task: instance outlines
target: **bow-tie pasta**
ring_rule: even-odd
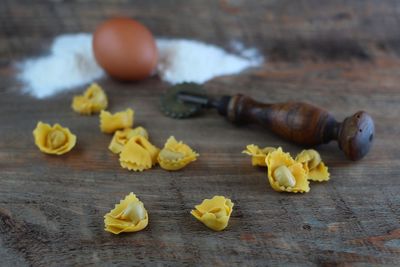
[[[114,234],[118,234],[122,232],[136,232],[141,230],[145,228],[148,224],[148,214],[142,202],[131,192],[130,194],[125,197],[125,199],[120,201],[120,203],[115,205],[115,208],[108,213],[104,216],[105,230]]]
[[[178,142],[172,135],[167,141],[164,146],[164,147],[158,155],[158,162],[163,169],[168,170],[179,170],[187,165],[191,162],[196,160],[199,155],[188,146],[180,141]]]
[[[138,171],[142,171],[151,167],[156,164],[159,151],[159,149],[151,144],[147,139],[142,136],[137,135],[131,138],[122,149],[121,153],[119,158],[121,166],[129,170]]]
[[[205,199],[200,205],[196,205],[194,210],[191,211],[191,213],[196,219],[200,221],[204,224],[211,229],[216,231],[220,231],[226,228],[228,224],[233,208],[234,204],[231,200],[222,196],[215,196],[211,199]]]
[[[259,148],[257,145],[251,144],[246,146],[246,150],[242,151],[242,153],[246,154],[251,156],[252,164],[254,166],[263,166],[263,167],[267,166],[265,160],[268,154],[276,150],[276,148],[272,147]]]
[[[74,96],[72,104],[72,109],[80,114],[89,115],[93,113],[97,113],[107,108],[108,102],[107,97],[105,93],[101,87],[98,84],[94,83],[89,87],[87,89],[83,95]]]
[[[301,163],[296,162],[290,155],[289,153],[284,153],[280,147],[278,149],[272,152],[268,155],[266,159],[266,163],[268,168],[268,179],[271,186],[274,190],[279,192],[286,191],[284,192],[302,193],[307,192],[310,190],[306,172],[303,167]]]
[[[312,149],[307,149],[309,150],[304,150],[296,156],[296,161],[302,164],[307,173],[308,179],[309,180],[322,182],[320,181],[328,181],[330,177],[330,175],[328,171],[328,167],[322,162],[320,155],[317,151]]]
[[[133,126],[134,118],[134,111],[129,108],[124,111],[119,112],[112,114],[110,112],[102,110],[100,114],[100,128],[102,132],[107,133],[113,133],[117,130],[121,129],[130,128]]]
[[[70,132],[69,128],[65,128],[58,124],[50,125],[39,121],[36,127],[33,132],[35,143],[38,148],[43,152],[48,154],[52,154],[59,155],[66,153],[74,147],[76,143],[76,136]]]
[[[129,128],[123,130],[119,130],[115,132],[111,142],[109,146],[109,148],[113,153],[117,154],[121,152],[124,145],[133,137],[139,135],[145,138],[146,139],[148,139],[148,133],[146,129],[142,127],[137,127],[133,129]]]

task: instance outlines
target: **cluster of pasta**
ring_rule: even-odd
[[[316,150],[310,149],[304,150],[293,159],[290,154],[283,151],[281,147],[277,148],[270,147],[260,148],[253,144],[247,146],[243,153],[251,156],[253,166],[262,166],[268,168],[268,180],[272,188],[276,191],[281,192],[303,193],[310,192],[309,181],[316,181],[320,182],[329,180],[330,176],[328,168],[324,163]]]
[[[149,135],[147,129],[140,127],[133,128],[135,112],[129,108],[123,111],[117,112],[113,114],[103,109],[107,106],[103,104],[103,108],[100,112],[100,129],[103,133],[114,134],[108,148],[113,154],[119,154],[119,161],[122,168],[134,171],[143,171],[151,168],[158,163],[163,168],[167,170],[177,170],[181,169],[197,158],[198,154],[185,144],[179,142],[172,136],[168,139],[163,149],[161,150],[152,144],[149,140]],[[102,94],[101,100],[106,99],[105,103],[107,103],[107,97],[98,85],[96,85],[97,92]],[[92,87],[91,85],[81,98],[87,95],[92,95],[88,93]],[[92,112],[86,112],[82,114],[89,114]],[[76,101],[77,97],[75,97],[74,102]],[[93,96],[91,99],[96,99]]]
[[[149,136],[147,130],[142,127],[131,128],[133,124],[133,116],[134,112],[131,109],[124,112],[119,112],[113,115],[109,115],[104,112],[100,113],[101,127],[102,131],[108,133],[113,133],[107,129],[114,129],[116,130],[109,146],[109,150],[114,153],[119,155],[119,159],[121,167],[134,171],[143,171],[149,169],[158,163],[164,170],[175,171],[181,169],[190,163],[196,160],[199,155],[188,146],[181,141],[178,142],[173,136],[169,137],[164,146],[161,150],[152,144],[149,140]],[[109,116],[114,116],[114,120],[107,121]],[[106,117],[102,116],[102,114],[106,114]]]
[[[114,134],[108,147],[111,152],[119,155],[120,166],[129,170],[140,171],[148,169],[157,164],[165,170],[174,171],[181,169],[197,159],[199,155],[186,144],[181,141],[177,141],[174,136],[170,136],[161,150],[149,142],[149,135],[146,129],[142,127],[133,128],[135,111],[129,108],[113,114],[105,110],[108,105],[107,95],[99,85],[91,84],[82,95],[75,96],[72,101],[71,108],[76,112],[83,115],[91,115],[99,112],[100,129],[103,133]],[[143,230],[149,223],[148,213],[143,203],[131,192],[123,199],[109,212],[104,216],[105,230],[114,234],[119,234],[125,232],[135,232]],[[52,125],[39,121],[33,132],[35,143],[39,150],[48,154],[61,155],[67,153],[75,146],[77,138],[69,129],[58,124]],[[231,200],[222,196],[215,196],[211,199],[206,199],[191,211],[192,215],[208,227],[216,231],[220,231],[226,228],[234,205]]]
[[[99,113],[100,125],[100,129],[103,133],[114,134],[108,148],[112,152],[119,155],[119,160],[121,167],[134,171],[142,171],[150,168],[157,164],[162,168],[166,170],[173,171],[181,169],[197,159],[199,155],[188,146],[181,141],[177,141],[173,136],[169,137],[164,146],[161,150],[152,144],[149,140],[149,135],[146,129],[142,127],[133,128],[135,111],[129,108],[113,114],[105,110],[108,105],[108,99],[106,93],[99,85],[94,83],[88,87],[82,95],[75,96],[72,101],[71,108],[76,112],[83,115],[90,115],[95,113]],[[35,143],[42,152],[50,154],[60,155],[68,152],[76,145],[76,136],[67,129],[58,124],[52,125],[39,122],[33,133],[35,139]]]
[[[104,217],[105,230],[114,234],[119,234],[125,232],[136,232],[144,229],[149,224],[149,215],[142,202],[131,192],[110,211]],[[227,227],[234,205],[231,200],[223,196],[215,196],[211,199],[206,199],[200,204],[195,206],[195,209],[190,212],[195,218],[214,231],[222,231]]]

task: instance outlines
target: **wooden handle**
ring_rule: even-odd
[[[338,123],[332,115],[326,111],[318,107],[306,103],[298,102],[293,102],[273,104],[266,104],[258,102],[248,97],[239,94],[231,98],[224,112],[230,121],[240,124],[243,123],[256,123],[264,126],[268,128],[278,135],[288,140],[301,145],[312,146],[329,142],[337,139],[340,149],[342,149],[346,156],[352,160],[359,160],[367,154],[371,146],[374,136],[374,124],[372,119],[367,113],[360,111],[351,116],[346,118],[342,123]]]

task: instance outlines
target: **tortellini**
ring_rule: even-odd
[[[71,133],[69,129],[63,127],[59,124],[55,124],[52,126],[43,122],[39,121],[36,127],[33,132],[35,143],[38,148],[43,152],[48,154],[52,154],[59,155],[64,154],[71,150],[75,145],[77,139],[75,135]]]
[[[107,133],[113,133],[117,130],[121,129],[130,128],[133,126],[134,120],[134,111],[129,108],[124,111],[119,112],[112,114],[110,112],[102,110],[100,114],[100,128],[102,132]]]
[[[275,191],[282,192],[282,191],[295,193],[302,192],[300,193],[308,192],[310,189],[308,181],[328,181],[330,176],[328,169],[322,161],[318,152],[312,149],[304,150],[298,154],[295,160],[291,157],[289,153],[284,153],[281,148],[276,149],[272,147],[259,148],[257,145],[249,144],[242,153],[252,156],[252,166],[264,166],[268,167],[268,179],[271,186]]]
[[[224,230],[227,226],[233,209],[234,203],[229,199],[222,196],[215,196],[211,199],[205,199],[200,205],[196,205],[194,210],[191,211],[191,213],[196,219],[200,221],[204,224],[211,229],[216,231],[220,231]]]
[[[322,182],[320,181],[328,181],[330,177],[330,175],[328,171],[328,167],[323,163],[319,154],[316,150],[310,149],[306,150],[304,150],[296,156],[296,161],[302,164],[307,173],[308,179],[309,180]]]
[[[159,151],[159,149],[151,144],[147,139],[142,136],[138,135],[133,137],[124,145],[120,154],[119,160],[122,167],[129,170],[138,171],[142,171],[150,168],[157,163],[157,158]]]
[[[191,162],[196,160],[199,155],[188,146],[180,141],[178,142],[172,135],[167,141],[164,146],[164,147],[158,155],[158,162],[163,169],[172,171],[181,169],[187,165]]]
[[[270,153],[266,158],[266,162],[268,169],[268,179],[271,186],[274,190],[279,192],[286,191],[284,192],[302,193],[310,191],[309,183],[307,179],[307,175],[305,170],[302,164],[297,162],[291,157],[289,153],[284,153],[280,147],[278,149]]]
[[[119,130],[115,132],[111,142],[108,147],[113,153],[117,154],[121,152],[123,147],[129,140],[131,138],[137,135],[139,135],[145,138],[146,139],[148,139],[148,134],[147,130],[142,127],[137,127],[133,129],[127,128],[123,130]]]
[[[120,203],[115,205],[115,208],[108,213],[104,216],[105,230],[114,234],[119,234],[123,232],[136,232],[141,230],[145,228],[148,224],[149,217],[147,211],[144,207],[143,203],[132,192],[124,198],[126,199],[121,200]]]
[[[267,166],[265,160],[268,154],[276,150],[276,148],[272,147],[259,148],[257,145],[251,144],[249,145],[247,145],[246,150],[245,149],[242,153],[246,154],[251,156],[252,164],[254,166],[263,166],[263,167]]]
[[[101,87],[97,83],[93,83],[86,90],[83,95],[74,96],[73,101],[71,106],[73,110],[81,114],[88,115],[93,113],[97,113],[107,108],[108,102],[107,96]]]

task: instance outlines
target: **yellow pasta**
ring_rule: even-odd
[[[113,133],[117,130],[121,129],[130,128],[133,126],[134,118],[134,111],[129,108],[124,111],[119,112],[112,114],[110,112],[102,110],[100,114],[100,128],[102,132],[107,133]]]
[[[52,154],[59,155],[64,154],[71,150],[76,144],[76,136],[70,132],[69,128],[65,128],[58,124],[51,125],[39,121],[36,127],[33,132],[35,143],[38,148],[43,152],[48,154]]]
[[[138,171],[142,171],[150,168],[157,163],[157,158],[159,151],[159,149],[152,145],[147,139],[140,135],[136,135],[129,140],[123,147],[119,158],[121,166],[129,170]]]
[[[74,111],[85,115],[89,115],[93,113],[97,113],[107,108],[108,102],[107,96],[101,87],[97,83],[93,83],[86,90],[83,95],[74,96],[71,107]]]
[[[188,146],[180,141],[179,142],[172,136],[168,138],[168,139],[164,146],[164,147],[158,155],[158,162],[163,169],[172,171],[181,169],[187,165],[191,162],[196,160],[199,155]]]
[[[137,135],[139,135],[147,139],[148,139],[148,134],[147,130],[142,127],[137,127],[133,129],[127,128],[123,130],[119,130],[115,132],[112,140],[109,145],[109,149],[114,153],[116,154],[120,153],[123,147],[129,140],[131,138]]]
[[[303,167],[301,163],[296,162],[290,155],[289,153],[284,153],[280,147],[278,149],[272,152],[268,155],[266,159],[266,163],[268,168],[268,179],[271,186],[274,190],[279,192],[286,191],[284,192],[302,193],[307,192],[310,190],[306,172]]]
[[[316,150],[310,149],[306,150],[304,150],[296,156],[296,161],[302,164],[307,173],[308,180],[317,181],[321,182],[322,181],[327,181],[330,179],[330,175],[327,166],[325,166],[324,161],[323,163],[319,154]]]
[[[121,200],[120,203],[115,205],[115,208],[108,213],[104,216],[105,230],[114,234],[119,234],[123,232],[136,232],[141,230],[145,228],[148,224],[148,214],[142,202],[131,192],[130,194],[125,197],[125,199]]]
[[[270,147],[260,148],[256,145],[252,144],[246,146],[246,150],[242,151],[242,153],[246,154],[251,156],[252,164],[254,166],[263,166],[263,167],[267,166],[265,160],[268,154],[276,150],[276,148]]]
[[[191,213],[196,219],[200,221],[208,227],[213,230],[218,231],[224,230],[227,226],[234,206],[233,202],[229,199],[222,196],[215,196],[211,199],[205,199],[200,205],[196,205],[194,210],[191,211]]]

